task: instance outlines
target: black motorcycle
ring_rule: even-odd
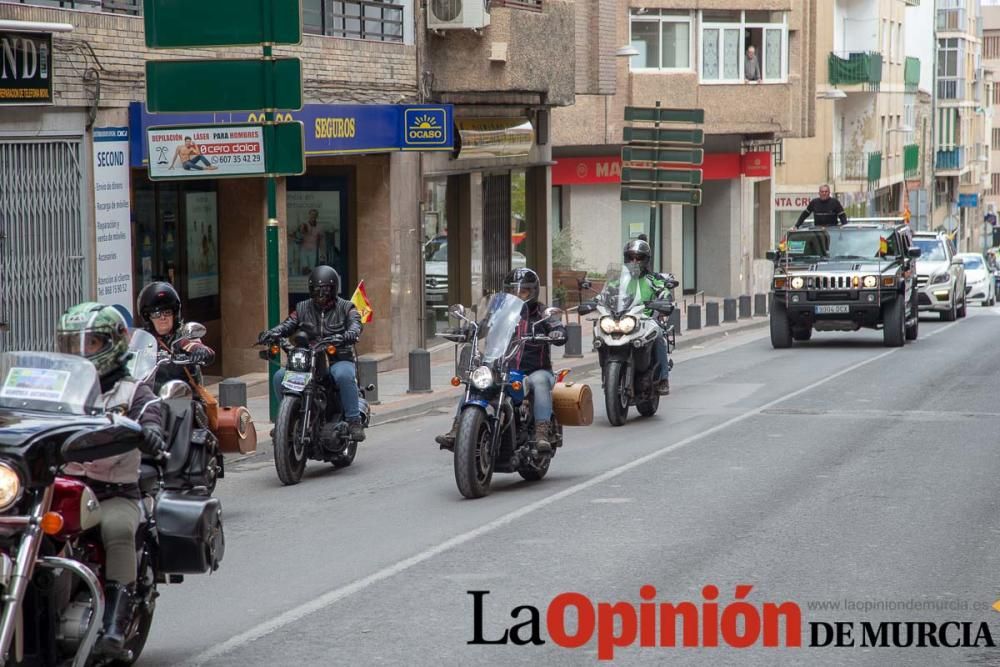
[[[337,349],[345,343],[342,336],[333,336],[310,343],[306,334],[300,331],[287,338],[280,338],[261,353],[261,357],[269,360],[280,359],[280,353],[283,349],[288,357],[282,382],[282,395],[272,439],[276,471],[283,485],[295,485],[301,480],[308,459],[331,463],[338,468],[350,466],[355,459],[358,443],[351,437],[339,398],[338,390],[329,373],[331,358],[336,359]],[[366,428],[370,423],[370,408],[365,397],[365,391],[362,387],[359,398],[362,424]]]

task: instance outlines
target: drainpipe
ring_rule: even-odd
[[[936,185],[937,179],[936,170],[937,136],[937,107],[938,93],[937,69],[938,43],[936,22],[937,10],[937,0],[932,1],[932,24],[934,28],[934,36],[932,54],[932,98],[931,107],[932,111],[931,118],[931,170],[932,174],[930,191],[928,195],[928,230],[932,230],[934,226],[936,203]]]

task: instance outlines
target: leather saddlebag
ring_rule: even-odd
[[[219,441],[221,451],[227,453],[234,453],[249,454],[256,451],[257,439],[256,429],[250,412],[244,407],[221,407],[219,411],[216,435]]]
[[[157,497],[155,515],[159,540],[159,569],[166,574],[200,574],[216,570],[224,555],[225,543],[222,522],[221,502],[217,498],[200,495],[191,495],[166,490]]]
[[[570,382],[556,384],[553,390],[553,411],[560,424],[564,426],[588,426],[592,424],[594,413],[592,391],[588,384]]]

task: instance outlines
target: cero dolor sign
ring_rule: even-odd
[[[0,105],[23,104],[49,104],[53,102],[52,87],[52,39],[51,34],[0,31]]]

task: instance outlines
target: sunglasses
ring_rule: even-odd
[[[627,262],[641,261],[645,259],[645,255],[638,254],[632,253],[628,253],[624,256]]]
[[[172,311],[168,310],[157,310],[159,311],[154,311],[149,314],[149,318],[152,320],[158,320],[165,319],[169,316],[173,315]]]

